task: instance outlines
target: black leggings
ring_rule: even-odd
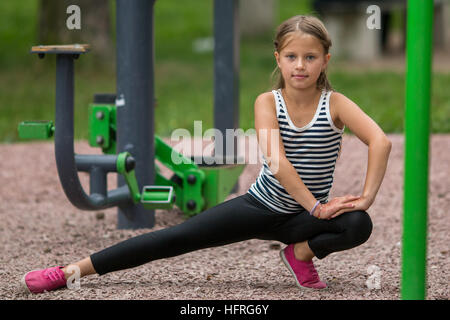
[[[97,273],[101,275],[114,271],[135,267],[154,260],[171,257],[206,248],[224,245],[251,239],[274,240],[288,244],[306,241],[316,257],[321,259],[333,252],[349,249],[364,243],[370,236],[372,229],[372,223],[368,214],[363,211],[357,211],[347,212],[335,218],[328,220],[322,220],[314,217],[304,210],[295,214],[282,214],[273,212],[247,193],[222,203],[199,214],[177,225],[131,238],[100,251],[91,255],[91,260]]]

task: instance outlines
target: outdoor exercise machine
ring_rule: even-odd
[[[61,184],[66,195],[72,204],[81,210],[97,210],[118,206],[118,229],[154,227],[154,209],[169,209],[175,204],[189,217],[223,201],[236,185],[244,166],[237,156],[237,142],[234,150],[215,149],[214,160],[201,163],[176,152],[159,137],[154,134],[154,91],[153,14],[154,0],[116,0],[117,22],[117,94],[96,94],[89,108],[90,137],[89,142],[91,146],[102,147],[103,155],[80,155],[74,153],[74,61],[91,50],[89,45],[61,45],[32,47],[31,52],[42,58],[50,54],[56,54],[56,80],[55,121],[25,121],[19,124],[19,137],[26,139],[45,139],[54,136],[56,163]],[[216,148],[220,139],[230,139],[227,129],[238,128],[238,88],[239,58],[238,1],[214,0],[214,37],[215,41],[214,62],[214,125],[222,134],[215,137]],[[107,190],[107,176],[109,172],[118,172],[118,188],[113,190]],[[77,175],[79,171],[89,173],[90,184],[89,196],[84,190]],[[163,177],[155,159],[174,173],[170,179]]]
[[[402,259],[401,299],[409,300],[423,300],[426,296],[427,229],[428,191],[430,105],[431,83],[432,45],[433,30],[432,26],[433,18],[433,1],[409,0],[407,8],[407,43],[406,90],[405,131],[405,163],[404,186],[404,207],[403,224]]]

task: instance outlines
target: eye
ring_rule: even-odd
[[[306,60],[311,60],[315,59],[315,56],[311,55],[310,55],[306,57],[308,59]]]
[[[287,58],[292,60],[293,58],[294,60],[295,56],[294,54],[287,54],[286,56]]]

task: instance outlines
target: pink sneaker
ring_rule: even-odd
[[[280,251],[280,256],[282,260],[295,279],[297,284],[300,288],[317,289],[323,289],[327,287],[326,283],[320,281],[318,274],[316,270],[312,261],[303,261],[295,259],[294,250],[294,244],[290,244],[284,249]]]
[[[66,286],[66,281],[64,273],[61,269],[64,267],[60,266],[55,267],[32,271],[25,274],[22,279],[22,283],[25,290],[31,293],[40,293],[57,289]]]

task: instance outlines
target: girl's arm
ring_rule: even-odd
[[[282,139],[279,131],[279,127],[275,107],[275,101],[272,93],[268,92],[259,95],[255,102],[254,108],[255,120],[255,127],[260,148],[272,173],[289,194],[303,207],[310,212],[317,201],[314,196],[302,181],[294,167],[286,157]],[[333,209],[333,213],[343,208],[347,208],[353,206],[343,200],[336,203]],[[347,196],[346,201],[357,199],[355,197],[351,198]]]
[[[352,210],[366,210],[371,206],[374,201],[380,186],[384,177],[392,144],[380,127],[353,102],[342,94],[335,92],[331,95],[330,101],[337,119],[346,126],[364,143],[368,146],[368,162],[365,182],[361,197],[357,200],[353,202],[356,206]],[[334,217],[344,212],[351,210],[343,209],[330,217]]]

